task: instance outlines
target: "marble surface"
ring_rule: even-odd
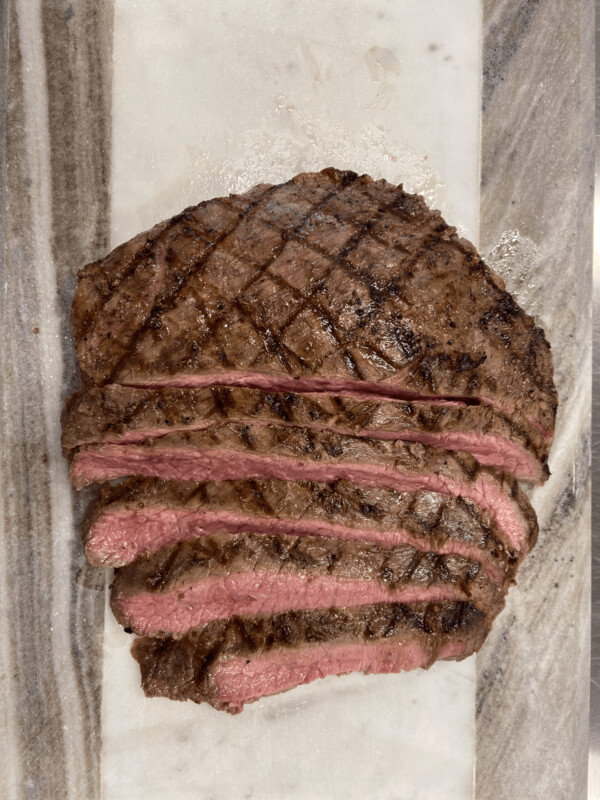
[[[593,77],[593,3],[568,1],[517,3],[506,0],[486,0],[484,7],[484,46],[480,247],[507,280],[507,286],[541,322],[552,345],[559,402],[555,442],[550,456],[551,480],[532,494],[541,529],[537,546],[520,571],[518,586],[510,593],[507,605],[477,659],[476,797],[497,800],[513,797],[575,799],[586,797],[589,690],[590,552],[590,503],[591,291],[594,84]]]
[[[404,0],[400,3],[338,0],[324,4],[314,0],[263,0],[253,5],[237,2],[215,4],[199,0],[115,0],[112,231],[114,245],[201,199],[244,190],[260,181],[284,180],[304,169],[318,169],[331,165],[365,170],[419,191],[473,240],[478,230],[480,46],[480,0],[456,0],[443,11],[435,0]]]
[[[479,208],[480,19],[477,0],[461,0],[454,8],[435,15],[436,0],[411,0],[405,3],[289,2],[262,0],[259,6],[171,1],[135,3],[117,0],[115,7],[112,191],[112,245],[200,200],[248,188],[259,182],[285,180],[298,172],[333,165],[385,178],[424,194],[471,238],[476,240]],[[184,707],[165,701],[147,701],[139,689],[139,671],[129,655],[131,640],[111,619],[106,619],[102,721],[104,790],[106,799],[160,796],[175,785],[180,800],[196,797],[199,786],[208,798],[313,799],[406,797],[421,800],[438,799],[443,774],[445,800],[466,800],[471,796],[474,748],[475,659],[408,675],[330,678],[251,706],[234,719],[206,707]],[[156,126],[157,108],[165,122]]]
[[[100,699],[105,578],[85,566],[77,532],[83,501],[71,492],[59,442],[61,406],[78,381],[69,324],[69,311],[78,266],[104,253],[109,245],[110,113],[112,6],[99,0],[43,3],[37,0],[12,0],[2,3],[4,71],[0,72],[0,114],[6,123],[1,178],[3,188],[0,315],[2,342],[0,355],[0,798],[99,798],[101,789],[100,759],[101,755]]]
[[[7,153],[0,179],[0,257],[2,270],[0,380],[0,798],[254,797],[259,798],[466,798],[583,798],[585,794],[589,596],[589,405],[591,208],[593,76],[591,0],[484,0],[302,3],[129,0],[0,0],[0,136],[0,153]],[[200,707],[142,699],[127,637],[105,613],[104,574],[84,566],[77,531],[85,499],[70,491],[58,443],[60,406],[77,381],[68,316],[77,268],[134,233],[202,198],[331,164],[369,171],[421,192],[484,251],[526,308],[539,317],[552,341],[561,406],[549,484],[533,494],[542,529],[539,542],[478,658],[409,675],[333,678],[260,703],[234,719]]]

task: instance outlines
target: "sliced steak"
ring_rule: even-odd
[[[154,479],[129,479],[115,486],[104,485],[99,499],[90,507],[83,526],[84,550],[90,563],[102,566],[124,566],[138,557],[189,539],[216,533],[238,534],[243,532],[328,537],[346,540],[371,542],[390,546],[408,544],[420,551],[444,554],[456,553],[468,559],[479,561],[487,574],[505,589],[513,581],[521,555],[506,544],[492,517],[467,499],[428,492],[403,493],[383,488],[356,487],[344,481],[332,484],[270,480],[193,483],[167,482]]]
[[[458,237],[437,212],[428,209],[423,199],[389,183],[330,168],[321,172],[301,174],[283,185],[256,187],[244,195],[212,200],[188,209],[81,271],[72,316],[81,370],[88,384],[120,383],[137,386],[175,385],[180,386],[243,385],[273,391],[369,392],[408,399],[465,400],[488,404],[508,413],[519,413],[552,438],[557,402],[550,349],[543,332],[505,290],[502,280],[485,265],[472,245]]]
[[[191,632],[181,639],[142,638],[135,641],[131,652],[140,665],[143,689],[148,697],[162,696],[177,700],[191,700],[197,703],[206,702],[217,709],[235,713],[242,711],[245,704],[327,676],[359,671],[367,673],[393,673],[420,667],[429,668],[436,659],[463,659],[481,647],[489,629],[487,618],[471,604],[457,603],[423,605],[383,604],[359,607],[282,613],[271,617],[237,617],[212,623]]]
[[[378,486],[401,491],[425,490],[469,498],[492,515],[508,544],[524,554],[531,548],[537,536],[537,523],[534,511],[513,476],[480,466],[474,458],[465,453],[452,453],[422,444],[376,440],[328,432],[316,432],[307,428],[289,428],[272,425],[242,425],[226,424],[197,432],[173,433],[158,439],[138,444],[107,444],[84,447],[75,453],[71,466],[71,477],[78,489],[90,483],[130,476],[154,477],[170,480],[216,481],[256,478],[273,478],[293,481],[304,480],[332,483],[338,480],[347,480],[361,486]]]
[[[480,564],[460,556],[421,552],[408,545],[389,546],[326,538],[252,534],[211,534],[166,548],[118,570],[111,588],[111,607],[118,623],[140,635],[183,634],[197,626],[236,615],[276,614],[285,611],[337,607],[348,607],[391,602],[413,603],[471,601],[492,620],[503,607],[505,594],[497,584],[486,576]]]
[[[187,389],[168,387],[157,389],[136,388],[111,384],[76,393],[70,400],[63,415],[63,450],[66,457],[78,446],[101,443],[134,443],[163,436],[172,432],[201,430],[215,423],[274,422],[282,425],[301,426],[390,440],[417,441],[447,449],[468,451],[482,464],[510,472],[518,478],[541,484],[549,475],[547,464],[548,442],[540,432],[531,426],[517,424],[514,419],[488,406],[438,405],[423,402],[391,401],[325,395],[266,392],[257,389],[222,387]]]

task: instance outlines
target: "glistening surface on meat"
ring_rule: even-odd
[[[242,533],[231,535],[208,535],[164,549],[117,571],[111,590],[111,607],[118,622],[136,633],[144,635],[184,634],[199,625],[237,615],[277,614],[283,611],[356,606],[393,602],[412,603],[470,601],[492,620],[504,606],[505,591],[485,574],[480,564],[457,555],[443,555],[419,551],[408,545],[388,546],[326,538]]]
[[[165,482],[154,479],[127,479],[116,486],[104,485],[99,498],[90,507],[83,526],[83,537],[86,556],[92,564],[119,567],[132,562],[138,557],[185,540],[211,533],[279,533],[291,535],[320,536],[388,545],[409,544],[421,552],[454,553],[481,563],[484,571],[500,585],[506,587],[512,584],[521,555],[505,543],[493,518],[464,497],[455,498],[432,492],[399,492],[379,487],[359,487],[342,480],[333,484],[272,480],[195,483],[191,482]]]
[[[418,441],[447,449],[469,451],[482,464],[510,472],[518,478],[537,483],[544,482],[549,473],[547,465],[548,441],[538,429],[525,423],[519,424],[511,417],[485,405],[442,404],[402,401],[391,402],[372,397],[367,398],[274,392],[242,387],[213,387],[202,389],[164,387],[157,389],[139,388],[110,384],[76,393],[69,401],[63,414],[63,452],[68,457],[75,448],[86,444],[139,442],[179,431],[200,430],[217,423],[261,421],[393,440]]]
[[[235,617],[203,626],[180,639],[141,638],[134,642],[132,653],[140,665],[143,691],[150,697],[160,696],[209,704],[218,709],[234,713],[242,711],[245,704],[266,696],[281,692],[326,676],[356,671],[371,673],[390,673],[422,667],[427,668],[437,659],[463,659],[480,648],[489,630],[489,624],[484,614],[469,603],[443,604],[381,604],[356,608],[334,608],[311,611],[290,611],[270,617]]]
[[[264,389],[338,392],[345,388],[397,396],[462,399],[485,403],[538,426],[551,441],[557,404],[550,349],[543,333],[505,290],[501,279],[489,270],[470,243],[466,242],[418,197],[382,181],[330,168],[319,173],[304,173],[279,186],[259,186],[244,195],[208,201],[183,212],[82,270],[73,308],[73,324],[81,370],[88,384],[207,386],[217,384],[256,386]]]
[[[255,478],[271,478],[289,480],[307,480],[331,483],[341,479],[365,486],[379,486],[401,491],[426,490],[467,497],[493,516],[507,544],[523,553],[528,552],[535,542],[538,530],[535,513],[513,476],[480,466],[474,458],[465,453],[451,453],[419,443],[391,442],[310,430],[305,428],[289,428],[270,425],[237,425],[226,424],[198,432],[173,434],[141,444],[88,446],[75,453],[71,467],[71,476],[76,486],[133,475],[176,480],[229,480]]]

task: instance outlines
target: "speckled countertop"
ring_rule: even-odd
[[[591,230],[593,155],[593,6],[591,0],[437,0],[299,2],[175,0],[55,0],[0,0],[0,152],[6,155],[0,184],[3,346],[0,350],[0,526],[0,796],[10,798],[278,798],[375,798],[404,800],[538,798],[581,800],[586,786],[589,649],[589,427],[591,340]],[[476,658],[411,675],[331,678],[258,704],[235,719],[208,709],[142,698],[127,637],[105,611],[105,575],[85,566],[76,532],[86,499],[71,492],[59,446],[59,407],[78,382],[68,320],[76,269],[134,233],[200,199],[331,164],[368,172],[420,192],[481,249],[525,307],[541,321],[553,346],[560,405],[550,482],[532,494],[543,530],[487,643]]]

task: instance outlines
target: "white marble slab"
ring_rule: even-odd
[[[113,245],[203,199],[249,188],[256,182],[286,180],[299,171],[333,166],[367,172],[420,191],[472,240],[477,238],[479,200],[479,126],[481,55],[480,3],[476,0],[375,2],[265,0],[255,3],[178,0],[118,0],[115,5],[112,198]],[[137,666],[128,654],[131,640],[106,614],[102,723],[104,797],[108,800],[156,797],[191,798],[358,798],[420,800],[465,800],[471,796],[474,742],[475,661],[435,665],[430,672],[388,676],[330,678],[250,707],[234,719],[209,708],[143,698]]]
[[[584,800],[586,792],[589,637],[589,461],[591,176],[593,172],[593,0],[482,0],[483,35],[464,24],[476,4],[431,2],[357,3],[286,5],[276,21],[275,6],[255,0],[242,27],[243,2],[117,2],[118,60],[115,107],[114,243],[190,202],[262,179],[338,161],[404,182],[424,193],[471,234],[473,213],[469,141],[476,135],[469,98],[478,74],[463,68],[482,40],[480,248],[529,311],[538,315],[552,344],[560,403],[550,482],[533,496],[542,522],[539,540],[477,660],[474,793],[477,800]],[[0,319],[4,334],[0,357],[0,796],[4,800],[101,800],[101,738],[104,733],[105,797],[289,796],[287,775],[293,771],[295,796],[440,797],[468,796],[473,735],[469,728],[473,664],[441,665],[427,675],[332,680],[249,709],[240,720],[223,719],[209,709],[141,699],[128,639],[110,622],[104,657],[104,572],[84,564],[79,526],[88,498],[74,491],[68,506],[66,470],[59,465],[58,385],[62,401],[80,384],[68,314],[80,266],[108,253],[111,155],[113,0],[4,0],[0,2]],[[102,667],[106,723],[101,728]],[[441,131],[451,147],[442,153]]]
[[[286,180],[298,171],[333,166],[363,170],[420,192],[473,240],[478,235],[479,181],[479,118],[481,67],[481,12],[479,0],[455,0],[449,5],[430,0],[390,2],[263,0],[248,5],[238,0],[216,3],[200,0],[118,0],[115,5],[113,109],[113,244],[117,244],[199,200],[246,189],[259,181]]]
[[[129,654],[131,639],[111,620],[107,622],[105,645],[105,674],[103,708],[103,787],[105,800],[129,800],[133,798],[253,798],[261,800],[400,798],[407,800],[439,800],[442,785],[444,800],[471,798],[475,685],[473,660],[457,664],[438,663],[428,672],[415,672],[397,676],[334,676],[277,697],[265,698],[234,717],[210,708],[161,699],[147,700],[140,696],[138,667]]]

